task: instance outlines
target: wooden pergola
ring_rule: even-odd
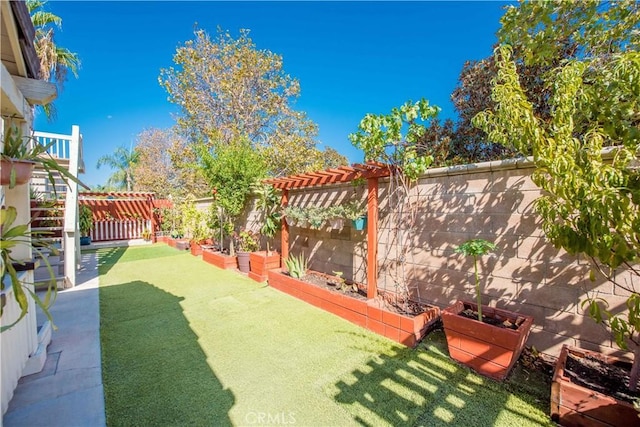
[[[366,179],[368,184],[367,203],[367,241],[368,245],[367,264],[367,297],[371,299],[377,295],[377,258],[378,236],[378,182],[379,178],[391,176],[391,166],[376,162],[367,162],[363,164],[356,164],[324,170],[265,180],[264,182],[282,191],[281,205],[286,208],[289,198],[289,190],[323,186],[350,182],[357,179]],[[281,235],[282,259],[288,258],[289,246],[289,227],[286,221],[282,220],[281,225]]]

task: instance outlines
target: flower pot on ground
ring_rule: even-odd
[[[497,380],[504,380],[519,357],[529,335],[533,322],[533,318],[509,311],[485,306],[481,307],[483,314],[483,322],[478,321],[474,314],[479,310],[477,304],[458,300],[455,304],[442,310],[441,315],[450,355],[453,359],[466,365],[481,374]]]
[[[249,277],[258,282],[263,282],[267,280],[267,271],[280,268],[280,255],[277,251],[272,251],[269,253],[266,251],[259,251],[257,252],[251,252],[249,257],[250,263],[250,268]]]
[[[93,214],[91,208],[87,205],[79,205],[79,230],[81,234],[80,243],[82,245],[91,245],[91,239],[89,235],[90,232],[93,227]]]
[[[563,426],[579,426],[583,427],[626,426],[639,425],[638,411],[634,407],[632,403],[605,393],[603,389],[597,391],[582,384],[578,374],[584,375],[586,369],[573,367],[581,360],[587,359],[589,365],[595,367],[600,365],[605,367],[612,366],[630,371],[631,363],[612,356],[606,356],[600,353],[590,351],[571,346],[564,345],[557,361],[552,381],[551,392],[551,419]],[[594,376],[608,378],[622,387],[617,392],[633,398],[624,381],[613,379],[613,376],[604,374],[599,367]],[[593,384],[598,382],[588,378],[582,378]]]
[[[244,273],[250,273],[250,261],[249,257],[251,252],[258,251],[259,247],[259,236],[255,233],[249,230],[242,230],[237,237],[237,250],[236,254],[238,259],[238,266],[240,271]]]

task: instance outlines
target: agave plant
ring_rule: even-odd
[[[285,264],[287,267],[290,276],[294,278],[301,278],[305,276],[307,271],[307,261],[305,258],[303,252],[297,257],[291,255],[285,260]]]

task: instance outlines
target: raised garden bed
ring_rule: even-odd
[[[209,249],[203,249],[202,254],[202,258],[204,261],[214,265],[222,269],[238,269],[237,256],[231,256],[227,254]]]
[[[329,289],[291,277],[280,270],[269,270],[267,273],[270,286],[324,310],[330,312],[364,328],[409,347],[415,347],[420,340],[424,337],[430,327],[439,319],[440,311],[437,307],[429,306],[428,311],[412,316],[402,314],[389,310],[385,304],[378,300],[367,300],[366,296],[357,297],[340,291]]]
[[[616,378],[611,372],[607,372],[607,368],[618,369],[623,369],[629,372],[631,364],[615,357],[570,346],[564,345],[557,362],[553,377],[551,389],[551,416],[554,421],[564,426],[602,427],[607,426],[627,426],[640,425],[640,419],[631,402],[604,393],[604,390],[597,391],[592,387],[586,387],[589,383],[594,384],[598,382],[598,377],[602,377],[624,389],[620,392],[626,395],[631,400],[639,396],[629,396],[624,379]]]
[[[273,251],[268,256],[266,251],[250,252],[250,268],[249,277],[258,282],[263,282],[267,280],[267,271],[280,268],[280,254]]]

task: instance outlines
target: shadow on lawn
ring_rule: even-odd
[[[446,351],[446,342],[442,331],[434,331],[416,350],[396,346],[387,354],[381,354],[367,362],[366,366],[350,373],[334,384],[332,395],[338,403],[344,404],[356,421],[363,425],[375,426],[384,425],[421,425],[430,426],[463,425],[467,426],[482,425],[552,425],[547,416],[549,399],[542,393],[529,394],[535,384],[519,385],[529,380],[528,373],[514,372],[503,384],[476,375],[451,360]],[[524,401],[518,405],[511,397],[511,391]],[[539,410],[532,413],[530,404]]]
[[[207,357],[198,343],[198,338],[191,329],[180,304],[181,299],[142,280],[127,283],[100,287],[100,300],[102,359],[107,421],[107,425],[232,425],[228,413],[236,401],[231,390],[225,389],[208,364]],[[122,254],[117,250],[110,256],[118,257]]]

